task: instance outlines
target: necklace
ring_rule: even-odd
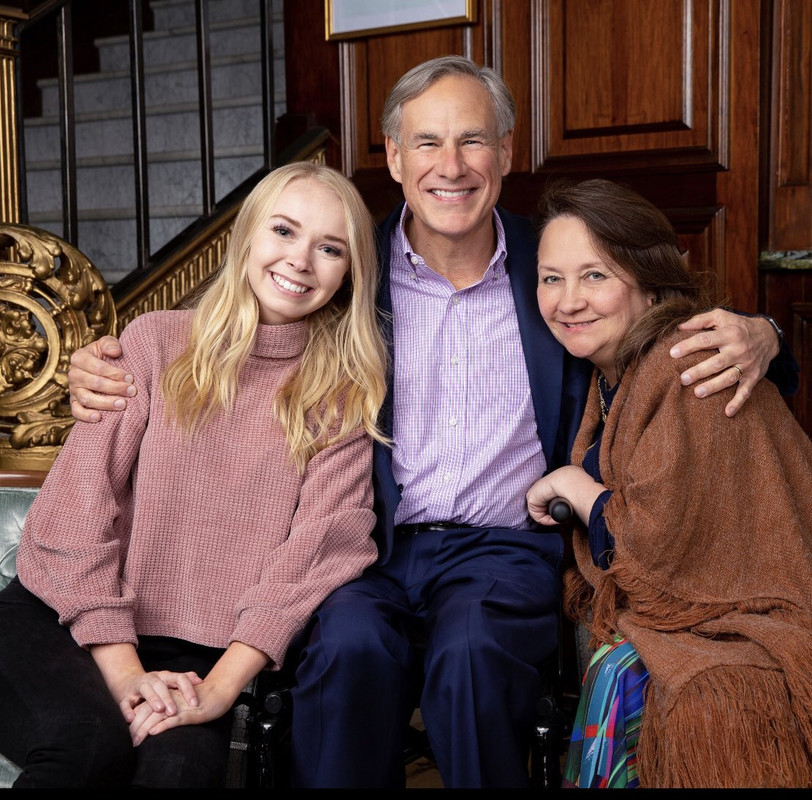
[[[608,414],[608,408],[604,396],[604,386],[607,393],[610,392],[604,376],[600,371],[597,378],[601,415],[602,420],[605,424]]]

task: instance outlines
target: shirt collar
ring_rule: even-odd
[[[414,273],[418,275],[418,267],[427,267],[426,263],[420,255],[415,253],[408,239],[405,229],[406,222],[412,217],[412,213],[407,203],[404,203],[400,219],[393,232],[397,246],[397,252],[403,254],[402,263]],[[498,214],[494,208],[493,214],[495,230],[497,234],[496,246],[482,280],[490,275],[495,278],[506,274],[506,238],[503,224]]]

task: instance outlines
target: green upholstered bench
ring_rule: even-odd
[[[30,507],[39,490],[35,487],[11,486],[0,486],[0,590],[16,575],[16,554],[25,518]],[[19,768],[0,754],[0,788],[9,788],[19,773]]]
[[[0,486],[0,588],[4,588],[7,584],[16,574],[16,554],[25,518],[30,507],[40,489],[31,487],[14,487]]]

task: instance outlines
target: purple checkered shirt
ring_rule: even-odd
[[[407,206],[391,239],[391,289],[394,329],[394,427],[393,474],[403,493],[394,523],[450,521],[482,527],[528,528],[525,491],[545,470],[545,460],[538,435],[511,288],[505,269],[506,248],[503,224],[494,211],[498,246],[481,281],[458,291],[413,252],[403,228],[408,212]]]

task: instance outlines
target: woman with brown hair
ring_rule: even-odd
[[[663,214],[633,191],[604,179],[552,185],[541,201],[538,300],[545,322],[570,353],[594,362],[594,378],[570,464],[543,476],[527,493],[529,512],[540,523],[553,524],[548,505],[556,495],[568,500],[577,516],[572,542],[577,563],[564,576],[567,612],[589,626],[598,650],[587,668],[563,785],[583,787],[808,787],[812,785],[812,463],[812,445],[771,382],[760,381],[743,410],[733,419],[724,419],[725,392],[709,398],[721,411],[708,413],[691,391],[680,387],[669,350],[685,336],[677,327],[708,301],[682,260],[675,233]]]

